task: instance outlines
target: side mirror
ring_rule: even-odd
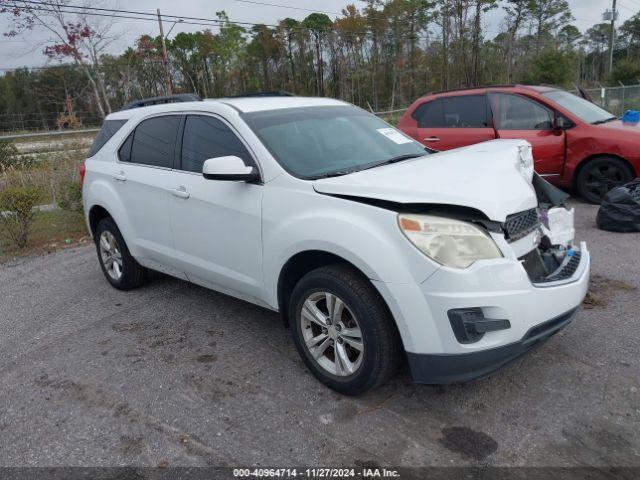
[[[259,174],[256,168],[246,165],[242,159],[236,156],[224,156],[206,160],[203,165],[203,177],[209,180],[236,181],[252,182],[259,179]]]

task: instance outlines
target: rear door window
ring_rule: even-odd
[[[466,95],[464,96],[455,96],[443,98],[443,116],[445,127],[452,128],[484,128],[489,127],[488,111],[486,97],[483,95]]]
[[[222,121],[211,116],[203,115],[188,115],[185,122],[181,153],[181,169],[190,172],[201,173],[205,160],[225,156],[236,156],[241,158],[248,166],[254,163],[247,149],[235,133]]]
[[[489,112],[485,95],[466,95],[462,96],[443,97],[424,104],[417,108],[412,117],[418,122],[418,128],[486,128],[490,126]]]
[[[136,128],[130,137],[123,145],[120,150],[119,154],[121,161],[129,161],[132,163],[151,166],[169,168],[173,168],[174,147],[178,129],[180,122],[180,115],[167,115],[165,116],[155,117],[142,121]],[[126,149],[130,143],[130,150]]]
[[[97,153],[113,136],[128,120],[106,120],[103,124],[99,132],[96,137],[88,154],[88,157],[91,157]]]

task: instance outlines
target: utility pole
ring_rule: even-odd
[[[163,57],[163,61],[165,69],[167,80],[168,91],[171,96],[173,93],[173,86],[168,59],[165,37],[163,29],[162,19],[159,7],[157,13],[159,26],[162,45]],[[615,0],[614,1],[615,6]]]
[[[611,14],[611,28],[609,46],[609,73],[611,73],[613,69],[614,46],[615,42],[615,24],[617,17],[617,11],[616,7],[617,3],[617,0],[613,0],[612,10]],[[608,12],[604,14],[608,16]]]

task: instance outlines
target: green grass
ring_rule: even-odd
[[[16,249],[11,243],[6,233],[0,229],[0,262],[18,256],[42,253],[48,253],[55,250],[89,242],[89,237],[82,213],[70,212],[59,209],[53,211],[36,213],[29,235],[29,245],[23,249]]]

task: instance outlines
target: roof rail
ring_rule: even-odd
[[[278,90],[276,91],[266,91],[252,92],[240,94],[229,97],[230,98],[254,97],[272,97],[285,96],[285,97],[296,96],[289,92]]]
[[[436,91],[427,93],[426,95],[432,95],[460,91],[481,89],[496,88],[510,88],[520,86],[524,86],[526,85],[508,84],[498,84],[496,85],[492,85],[472,86],[457,88],[445,90]]]
[[[165,96],[152,97],[138,100],[132,101],[124,105],[120,110],[125,110],[160,104],[164,104],[171,103],[180,102],[203,101],[197,94],[189,93],[185,93],[183,94],[177,94]]]

